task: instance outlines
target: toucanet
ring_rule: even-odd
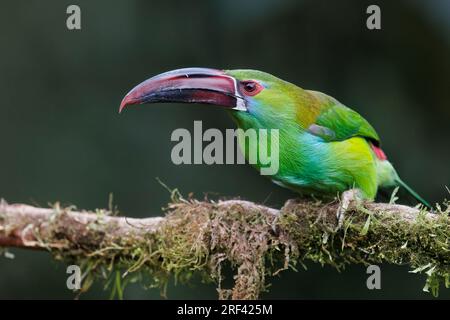
[[[381,148],[379,136],[370,123],[358,113],[344,105],[332,97],[318,91],[306,90],[265,72],[253,70],[220,70],[205,68],[186,68],[171,71],[157,75],[139,84],[125,96],[120,106],[120,111],[130,105],[149,103],[166,102],[198,103],[223,106],[228,110],[238,127],[244,130],[251,129],[278,129],[279,170],[270,178],[277,184],[303,194],[324,197],[333,197],[349,189],[358,189],[363,198],[374,199],[379,188],[397,186],[403,187],[420,202],[428,207],[429,203],[403,182]],[[248,157],[249,150],[244,149],[244,153]],[[257,162],[255,167],[262,167],[261,163]]]

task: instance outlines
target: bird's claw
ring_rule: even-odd
[[[338,230],[342,228],[344,221],[345,217],[345,213],[346,213],[351,203],[355,201],[359,203],[362,199],[361,191],[358,189],[351,189],[342,193],[340,205],[339,206],[336,214],[337,220],[337,226],[336,230]]]

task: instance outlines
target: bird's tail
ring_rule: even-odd
[[[432,207],[429,202],[428,202],[425,200],[415,191],[405,183],[397,176],[395,179],[395,182],[400,186],[407,190],[409,194],[410,194],[417,200],[424,205],[429,209],[432,209]]]

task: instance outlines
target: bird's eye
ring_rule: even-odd
[[[253,96],[260,92],[263,88],[264,87],[257,82],[255,81],[242,81],[241,84],[241,86],[243,93],[247,94],[245,95]]]
[[[253,82],[244,82],[243,84],[244,90],[248,92],[252,92],[256,90],[256,84]]]

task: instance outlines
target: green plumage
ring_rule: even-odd
[[[229,112],[241,129],[279,129],[279,172],[271,177],[275,183],[301,193],[332,197],[348,189],[359,188],[365,198],[372,199],[376,196],[378,188],[399,185],[403,187],[424,204],[430,206],[419,195],[401,181],[391,163],[377,153],[380,140],[375,130],[361,115],[331,97],[317,91],[308,91],[263,72],[251,70],[231,70],[224,72],[240,81],[255,80],[265,88],[254,96],[245,97],[247,105],[247,112]],[[256,167],[262,167],[259,162]]]

